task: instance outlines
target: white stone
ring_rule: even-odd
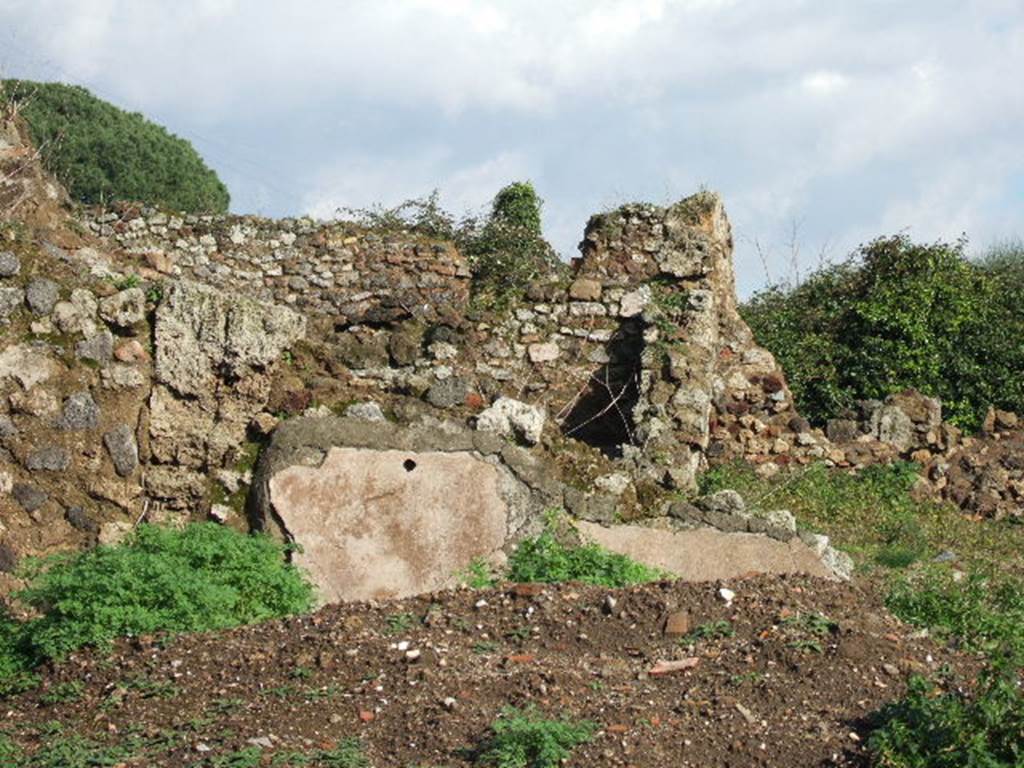
[[[550,342],[545,343],[540,343],[530,344],[528,348],[528,354],[531,361],[535,363],[540,363],[551,362],[558,359],[560,355],[560,350],[557,344]]]
[[[478,430],[494,432],[507,437],[516,436],[531,445],[537,444],[540,440],[546,418],[544,409],[507,397],[501,397],[491,406],[478,415],[476,425]]]
[[[649,286],[644,285],[636,290],[623,295],[620,302],[619,317],[634,317],[641,314],[651,301],[652,294]]]

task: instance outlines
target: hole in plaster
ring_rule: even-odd
[[[403,467],[407,472],[411,472],[417,467],[417,463],[411,459],[406,459],[403,463]]]

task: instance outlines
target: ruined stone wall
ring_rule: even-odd
[[[405,233],[371,233],[349,223],[319,223],[307,218],[274,220],[250,216],[213,216],[177,215],[138,206],[122,206],[112,211],[84,210],[79,218],[83,226],[123,254],[141,257],[148,266],[161,275],[189,279],[263,301],[284,304],[304,312],[330,315],[339,325],[390,322],[409,317],[435,322],[449,318],[452,308],[462,308],[467,303],[470,274],[465,260],[451,244]]]

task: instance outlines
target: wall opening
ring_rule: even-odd
[[[640,395],[641,354],[643,349],[642,324],[636,321],[628,321],[622,325],[605,349],[609,360],[591,374],[584,388],[570,404],[570,409],[562,421],[562,434],[597,448],[611,458],[622,457],[623,445],[635,445],[635,429],[633,414]]]

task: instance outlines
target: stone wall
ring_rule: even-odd
[[[79,218],[83,226],[125,255],[143,257],[145,264],[161,275],[192,280],[263,301],[283,304],[304,312],[330,315],[338,325],[391,322],[411,317],[431,322],[444,321],[467,304],[470,272],[465,260],[452,244],[402,233],[368,232],[350,223],[318,223],[306,218],[273,220],[249,216],[212,216],[178,215],[138,206],[123,206],[111,211],[85,210]]]

